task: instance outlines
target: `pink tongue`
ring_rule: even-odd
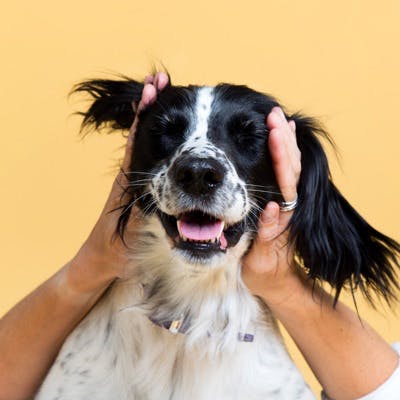
[[[179,222],[180,230],[181,234],[187,238],[193,240],[211,240],[216,238],[220,233],[222,226],[223,222],[221,221],[210,222],[206,224],[201,225],[196,223],[180,220]]]

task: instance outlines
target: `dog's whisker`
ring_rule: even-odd
[[[273,191],[269,190],[253,189],[249,188],[251,189],[247,189],[248,192],[255,193],[265,193],[281,195],[281,192]]]
[[[123,206],[122,206],[124,209],[120,216],[122,216],[127,212],[141,199],[146,196],[150,194],[150,192],[145,192],[140,196],[130,203]]]
[[[254,201],[251,199],[249,199],[249,203],[253,209],[257,209],[255,210],[262,212],[263,210],[263,208]],[[251,213],[254,210],[250,210]]]
[[[124,185],[126,187],[142,187],[146,186],[151,182],[129,182],[125,184],[121,184]]]
[[[255,200],[260,200],[262,202],[266,202],[267,200],[270,201],[277,201],[272,199],[267,199],[265,195],[263,194],[257,194],[256,192],[252,192],[251,195]]]
[[[135,181],[124,183],[118,180],[116,181],[121,185],[126,187],[135,186],[145,186],[151,182],[152,181],[148,181],[138,182]]]
[[[156,173],[141,171],[121,171],[121,173],[128,175],[130,175],[135,174],[156,176],[157,175]]]
[[[261,185],[255,184],[245,183],[246,187],[255,187],[270,188],[277,189],[277,186],[275,185]]]
[[[155,209],[151,214],[148,214],[148,210],[149,212],[153,207],[154,209],[153,205],[154,207],[157,203],[158,202],[154,199],[142,210],[144,211],[142,211],[144,215],[151,215],[155,213]]]

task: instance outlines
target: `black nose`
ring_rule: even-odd
[[[179,157],[175,162],[172,168],[172,175],[177,185],[186,192],[192,194],[197,195],[210,193],[222,185],[225,174],[225,168],[220,162],[212,158]]]

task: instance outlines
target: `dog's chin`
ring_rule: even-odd
[[[227,224],[222,217],[211,215],[199,210],[185,212],[174,215],[170,215],[158,210],[158,215],[172,245],[180,256],[184,258],[186,262],[193,264],[211,265],[226,254],[228,249],[235,246],[245,232],[246,222],[242,220],[233,224]]]

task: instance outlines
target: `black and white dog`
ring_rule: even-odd
[[[264,304],[248,292],[241,279],[241,258],[248,249],[254,236],[260,211],[269,200],[282,201],[274,176],[267,144],[266,117],[278,101],[244,86],[221,84],[215,87],[169,86],[158,94],[158,100],[140,114],[130,170],[125,172],[129,182],[123,199],[117,233],[123,236],[133,203],[142,209],[144,224],[132,255],[135,275],[128,280],[116,282],[68,338],[36,398],[40,400],[111,399],[169,400],[256,399],[306,400],[314,398],[286,351],[274,319]],[[298,190],[298,204],[290,224],[290,241],[311,278],[329,282],[338,295],[343,287],[360,288],[369,299],[374,291],[390,301],[397,285],[395,274],[396,258],[400,250],[399,244],[371,227],[342,196],[331,181],[327,160],[317,136],[330,138],[313,119],[295,114],[287,116],[296,122],[298,143],[302,156],[302,170]],[[129,79],[115,80],[91,80],[78,85],[76,91],[89,93],[94,100],[84,117],[83,125],[99,127],[108,125],[115,129],[128,129],[135,118],[131,103],[140,101],[143,84]]]

